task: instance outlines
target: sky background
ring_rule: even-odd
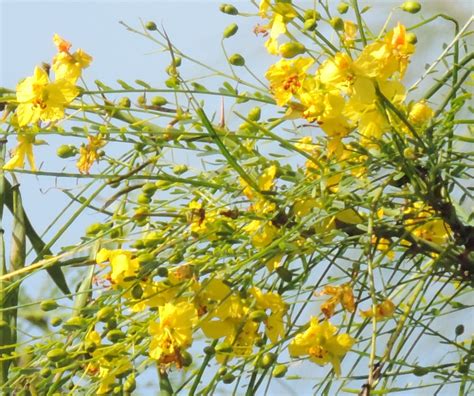
[[[44,61],[48,63],[56,51],[52,41],[53,34],[57,33],[74,44],[73,49],[82,48],[94,57],[93,63],[84,73],[85,80],[91,83],[97,79],[111,86],[119,86],[114,82],[118,79],[130,82],[140,78],[155,87],[163,87],[164,75],[163,70],[169,63],[169,56],[161,51],[155,44],[126,30],[118,21],[123,21],[140,31],[140,18],[144,21],[152,20],[164,26],[173,43],[184,52],[209,64],[229,71],[220,44],[223,29],[233,21],[239,24],[239,34],[225,42],[228,53],[239,52],[243,54],[253,72],[261,77],[274,59],[265,54],[262,37],[257,37],[251,32],[257,19],[234,17],[220,13],[218,7],[221,1],[132,1],[126,2],[104,1],[27,1],[12,1],[0,0],[0,87],[14,88],[19,80],[32,74],[34,67]],[[63,181],[20,174],[26,210],[37,227],[41,232],[64,207]],[[433,24],[432,30],[419,34],[419,46],[406,80],[409,84],[414,81],[426,63],[432,63],[442,50],[443,39],[452,29],[446,21]],[[422,1],[424,15],[432,15],[436,9],[454,16],[463,24],[472,14],[472,1]],[[373,22],[379,28],[385,21],[379,17],[388,13],[390,9],[403,2],[375,1],[361,3],[374,6],[367,16],[369,23]],[[86,226],[96,220],[93,215],[85,213],[55,247],[77,242],[78,235],[82,235]],[[45,161],[45,169],[60,170],[65,163],[53,156],[57,146],[53,140],[48,147],[39,147],[37,153],[38,162]],[[390,26],[394,25],[401,16],[407,24],[419,21],[420,15],[411,16],[397,10]],[[255,7],[248,1],[233,1],[240,11],[255,12]],[[200,74],[191,64],[184,64],[182,70],[184,76],[195,76]],[[44,292],[38,286],[31,294]],[[295,2],[309,6],[312,2]],[[299,395],[307,394],[298,389]],[[10,139],[10,148],[15,140]]]

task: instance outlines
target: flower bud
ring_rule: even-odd
[[[51,369],[47,367],[45,367],[40,370],[40,375],[44,378],[45,378],[49,377],[52,373]]]
[[[67,331],[80,329],[84,327],[86,323],[85,319],[81,317],[76,316],[67,320],[63,325],[63,329],[67,330]]]
[[[139,194],[137,198],[137,202],[140,204],[146,204],[150,203],[151,199],[149,195],[145,194]]]
[[[275,367],[272,372],[272,376],[276,378],[280,378],[284,376],[286,373],[288,369],[286,365],[282,364],[276,366]]]
[[[266,369],[270,367],[276,360],[277,359],[277,355],[274,353],[272,353],[268,352],[263,355],[260,360],[259,365],[261,368]]]
[[[415,150],[411,147],[406,147],[403,152],[403,156],[407,159],[412,160],[416,159],[416,154]]]
[[[287,58],[292,58],[305,52],[306,49],[304,45],[298,42],[290,42],[282,44],[279,48],[279,52],[282,57]]]
[[[411,108],[409,112],[408,119],[410,122],[416,126],[422,125],[430,121],[434,114],[433,110],[427,105],[425,101],[416,102]]]
[[[313,31],[316,29],[317,25],[317,21],[314,19],[309,19],[304,22],[304,27],[302,28],[306,31]]]
[[[174,59],[174,66],[176,67],[180,67],[182,63],[182,58],[179,56],[175,56]]]
[[[227,367],[222,366],[222,368],[221,366],[218,370],[218,375],[221,376],[225,376],[223,375],[227,374]]]
[[[411,44],[416,44],[418,40],[416,34],[412,32],[407,32],[406,35],[406,41]]]
[[[261,322],[267,319],[268,317],[264,310],[258,310],[253,312],[249,315],[250,320],[254,321],[255,322]]]
[[[305,9],[304,15],[303,17],[305,21],[311,19],[313,19],[317,21],[321,19],[321,15],[315,10],[311,9],[307,9],[306,11]]]
[[[184,367],[189,367],[192,363],[193,359],[191,354],[190,353],[186,351],[182,351],[181,353],[182,363]]]
[[[107,339],[112,342],[116,342],[121,340],[126,337],[125,336],[125,335],[121,330],[117,329],[113,329],[107,333]]]
[[[69,158],[75,156],[78,152],[77,148],[75,146],[71,145],[61,145],[57,150],[57,156],[63,159]]]
[[[124,392],[129,392],[129,393],[133,392],[136,388],[136,381],[135,376],[136,375],[132,374],[125,380],[123,387]]]
[[[137,103],[139,106],[143,106],[146,105],[146,99],[145,95],[141,95],[140,96],[139,95],[137,99]]]
[[[98,321],[105,322],[107,322],[114,314],[114,308],[109,306],[108,306],[101,308],[97,313],[96,317]]]
[[[150,196],[154,194],[158,188],[155,183],[148,182],[143,185],[141,189],[142,189],[142,192]]]
[[[233,23],[229,25],[224,29],[223,36],[225,38],[229,38],[236,34],[236,33],[238,30],[238,25],[235,23]]]
[[[344,21],[339,17],[333,17],[330,21],[331,26],[336,30],[338,31],[342,31],[344,28]]]
[[[163,277],[167,277],[168,275],[168,269],[164,267],[159,267],[157,273],[158,276]]]
[[[51,300],[46,300],[41,302],[40,307],[40,309],[44,311],[48,311],[55,310],[58,306],[57,302],[54,300],[53,300],[49,299]]]
[[[259,120],[261,116],[261,108],[257,106],[251,109],[248,114],[248,119],[252,121],[259,121]]]
[[[348,11],[349,7],[348,3],[342,2],[338,4],[337,9],[340,14],[344,14]]]
[[[418,377],[424,376],[430,372],[430,368],[428,367],[415,366],[413,370],[413,374]]]
[[[168,103],[167,99],[161,96],[154,96],[151,100],[151,104],[154,106],[163,106],[167,104]]]
[[[213,355],[215,354],[215,350],[214,347],[210,346],[206,346],[203,350],[206,355]]]
[[[411,1],[407,1],[402,4],[401,9],[406,12],[408,12],[414,14],[418,13],[421,9],[421,5],[419,2]]]
[[[180,165],[177,165],[173,167],[173,173],[180,175],[188,171],[188,166],[183,164]]]
[[[231,15],[237,15],[238,13],[238,11],[236,7],[230,4],[221,4],[219,8],[221,12]]]
[[[153,254],[149,253],[144,253],[137,256],[137,261],[141,264],[143,264],[148,263],[153,261],[155,257]]]
[[[242,55],[235,53],[237,54],[233,54],[229,59],[229,63],[232,65],[237,66],[244,66],[245,64],[245,60]]]
[[[147,22],[145,26],[147,30],[152,31],[158,30],[157,29],[157,27],[155,23],[156,22],[150,21],[148,22]]]
[[[455,331],[456,337],[457,337],[463,334],[465,329],[463,325],[461,324],[457,326],[456,325]]]
[[[129,108],[130,108],[131,104],[131,102],[130,98],[126,97],[122,97],[119,101],[118,104],[120,107]]]
[[[225,375],[224,375],[222,379],[223,383],[226,384],[230,384],[235,380],[235,376],[233,374],[229,373]]]
[[[228,353],[232,351],[232,347],[229,343],[225,342],[224,342],[217,344],[215,347],[215,351],[221,353]]]
[[[140,299],[143,295],[143,289],[140,284],[136,284],[133,288],[132,287],[131,294],[134,299]]]
[[[62,324],[62,320],[61,318],[56,316],[51,319],[51,325],[54,327],[56,327]]]
[[[54,362],[58,362],[66,357],[67,355],[66,351],[62,348],[57,348],[50,350],[46,355],[46,356],[50,361]]]

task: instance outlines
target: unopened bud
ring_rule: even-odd
[[[230,4],[221,4],[219,8],[221,12],[231,15],[237,15],[238,13],[238,11],[236,7]]]
[[[309,10],[306,10],[303,17],[305,21],[309,19],[313,19],[317,21],[321,19],[321,15],[317,11],[312,9],[307,9]]]
[[[276,366],[275,367],[272,372],[272,376],[276,378],[280,378],[284,376],[286,373],[288,369],[286,365],[281,364]]]
[[[44,300],[46,301],[42,301],[40,305],[40,309],[44,311],[48,311],[55,310],[58,306],[57,302],[54,300]]]
[[[279,52],[282,57],[287,58],[292,58],[305,52],[306,49],[304,45],[298,42],[290,42],[282,44],[279,48]]]
[[[121,107],[130,108],[131,104],[131,102],[130,98],[127,97],[123,97],[119,100],[118,105]]]
[[[230,384],[235,380],[235,376],[233,374],[229,373],[225,375],[224,375],[222,379],[223,383],[226,384]]]
[[[252,121],[257,121],[260,119],[261,115],[261,108],[257,106],[251,109],[248,114],[248,119]]]
[[[412,32],[408,32],[407,34],[406,32],[406,41],[411,44],[416,44],[418,40],[416,34]]]
[[[265,369],[270,367],[276,360],[277,359],[277,355],[274,353],[272,353],[268,352],[263,355],[260,361],[260,367]]]
[[[236,23],[232,23],[226,27],[223,33],[223,37],[226,38],[232,37],[238,30],[238,26]]]
[[[97,313],[96,317],[98,321],[105,322],[107,322],[114,314],[114,308],[109,306],[108,306],[101,308]]]
[[[407,1],[402,4],[401,9],[406,12],[408,12],[414,14],[418,13],[421,9],[421,4],[418,2],[411,1]]]
[[[233,54],[229,59],[229,63],[232,65],[237,66],[244,66],[245,64],[245,60],[243,56],[239,54],[235,53],[237,54]]]
[[[331,26],[336,30],[338,31],[342,31],[344,28],[344,21],[339,17],[333,17],[330,21]]]
[[[344,14],[348,11],[349,7],[348,3],[342,2],[338,4],[337,9],[340,14]]]
[[[154,96],[151,100],[151,104],[154,106],[163,106],[167,104],[168,103],[167,99],[161,96]]]
[[[313,31],[316,29],[317,25],[317,21],[314,19],[309,19],[304,22],[304,27],[303,27],[305,31]]]
[[[57,149],[57,153],[58,157],[65,159],[68,158],[75,156],[78,152],[77,148],[75,146],[71,145],[62,145]]]
[[[463,334],[465,329],[463,325],[461,324],[457,326],[456,325],[455,332],[456,336],[459,336]]]
[[[147,22],[145,26],[147,30],[152,31],[158,30],[157,29],[157,27],[155,22],[151,21]]]

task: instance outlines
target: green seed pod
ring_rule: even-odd
[[[286,365],[282,364],[276,366],[275,367],[272,372],[272,376],[276,378],[280,378],[284,377],[287,372],[288,369]]]
[[[237,15],[238,13],[238,11],[236,7],[230,4],[221,4],[219,8],[221,12],[222,12],[229,15]]]
[[[112,342],[116,342],[121,340],[126,337],[125,336],[125,335],[121,330],[117,329],[113,329],[107,333],[107,339]]]
[[[188,352],[186,351],[182,351],[181,353],[182,363],[184,367],[188,367],[191,366],[193,360],[192,355]]]
[[[274,353],[273,353],[267,352],[269,353],[265,353],[261,358],[259,362],[259,366],[264,369],[268,368],[276,361],[277,357],[278,356]]]
[[[137,198],[137,203],[142,204],[147,204],[151,202],[151,197],[149,195],[145,194],[141,193],[143,194],[139,194]]]
[[[51,318],[51,325],[54,327],[56,327],[62,324],[63,320],[59,317],[55,317]]]
[[[233,374],[229,373],[222,377],[222,380],[224,384],[230,384],[235,381],[235,376]]]
[[[154,194],[158,188],[155,183],[147,182],[142,187],[142,192],[150,196]]]
[[[279,52],[281,56],[288,59],[288,58],[292,58],[305,52],[306,49],[304,45],[298,42],[289,42],[282,44],[279,48]]]
[[[106,322],[113,317],[114,313],[115,313],[114,308],[110,306],[105,306],[98,311],[96,315],[97,320],[101,322]]]
[[[321,19],[321,15],[316,10],[312,9],[306,9],[304,13],[304,17],[303,17],[305,21],[311,19],[318,21]]]
[[[70,331],[73,330],[77,330],[82,328],[86,325],[86,321],[85,319],[81,317],[76,316],[67,320],[63,325],[63,329]]]
[[[338,4],[337,9],[340,14],[344,14],[348,11],[349,7],[348,3],[342,2]]]
[[[129,108],[130,108],[131,104],[131,102],[130,98],[126,97],[122,97],[119,101],[118,104],[120,107]]]
[[[225,38],[229,38],[236,34],[236,33],[238,30],[238,25],[235,23],[233,23],[229,25],[224,29],[223,36]]]
[[[57,156],[63,159],[74,157],[78,152],[77,148],[75,146],[71,145],[61,145],[57,150]]]
[[[154,96],[151,100],[151,104],[154,106],[163,106],[167,104],[168,103],[167,99],[161,96]]]
[[[411,32],[407,32],[406,35],[406,39],[408,43],[413,44],[413,45],[417,43],[417,37],[415,33]]]
[[[182,165],[177,165],[172,168],[174,174],[180,175],[188,171],[188,166],[184,164],[180,164]]]
[[[317,21],[314,19],[309,19],[304,22],[304,30],[307,31],[313,31],[316,29],[317,25]]]
[[[136,388],[136,381],[135,376],[136,375],[132,374],[128,376],[124,383],[123,388],[124,392],[133,392]]]
[[[46,300],[41,302],[40,305],[40,309],[44,311],[48,311],[55,310],[58,306],[57,302],[54,300],[53,300],[49,299],[51,300]]]
[[[64,349],[60,348],[56,348],[51,350],[46,354],[46,356],[50,361],[54,362],[58,362],[65,358],[67,355],[66,351]]]
[[[339,17],[333,17],[330,21],[331,26],[336,30],[338,31],[342,31],[344,28],[344,21]]]
[[[408,12],[414,14],[418,13],[421,9],[421,5],[419,2],[411,1],[407,1],[402,4],[401,9],[406,12]]]
[[[147,30],[152,31],[158,30],[157,29],[157,27],[155,23],[156,22],[150,21],[148,22],[147,22],[145,26]]]
[[[463,334],[465,329],[463,325],[461,324],[457,326],[456,325],[455,332],[456,336],[459,336]]]
[[[229,343],[225,342],[221,342],[215,346],[215,351],[221,353],[228,353],[232,351],[232,347]]]
[[[140,284],[137,284],[132,288],[131,293],[133,298],[136,299],[140,299],[143,295],[143,289]]]
[[[251,109],[248,114],[248,119],[252,121],[259,121],[261,116],[261,108],[257,106]]]
[[[250,319],[255,322],[261,322],[267,319],[268,317],[264,310],[258,310],[257,311],[253,311],[249,316]]]
[[[235,53],[237,54],[233,54],[229,59],[229,63],[232,65],[237,66],[244,66],[245,64],[245,60],[242,56],[242,55]]]
[[[44,378],[45,378],[49,377],[52,373],[51,369],[47,367],[45,367],[40,370],[40,376]]]
[[[98,234],[98,233],[102,231],[102,224],[100,223],[96,223],[89,225],[86,229],[86,235],[90,236],[94,236]]]

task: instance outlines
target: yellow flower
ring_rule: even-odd
[[[94,162],[100,158],[99,149],[103,147],[107,143],[103,139],[100,134],[96,136],[88,135],[88,144],[81,147],[79,153],[80,153],[80,157],[76,165],[80,173],[88,174]]]
[[[352,21],[348,20],[344,21],[344,34],[343,39],[344,45],[348,46],[352,46],[354,43],[358,28],[356,23],[352,22]]]
[[[286,59],[282,59],[270,67],[266,73],[266,77],[270,83],[270,88],[279,106],[284,106],[290,101],[293,96],[297,96],[301,89],[303,80],[305,79],[307,69],[315,62],[310,58],[300,58],[288,60]]]
[[[277,168],[275,165],[272,165],[267,168],[263,170],[262,174],[259,178],[258,182],[258,186],[261,191],[267,191],[271,190],[274,184],[275,176],[276,176]]]
[[[310,213],[312,209],[320,206],[319,202],[316,199],[312,198],[301,198],[303,199],[299,199],[295,200],[295,202],[293,206],[293,211],[297,216],[302,217],[303,217]]]
[[[352,66],[352,60],[347,53],[337,53],[334,57],[328,59],[322,63],[317,72],[317,77],[321,83],[330,88],[337,88],[347,93],[355,78],[355,73]]]
[[[427,105],[425,101],[421,101],[414,104],[411,108],[409,112],[408,119],[413,125],[417,126],[421,126],[429,122],[434,115],[434,111]]]
[[[253,245],[257,248],[263,248],[271,244],[276,237],[278,233],[278,228],[274,226],[271,221],[254,220],[244,227],[244,231],[248,233],[251,237]]]
[[[18,84],[16,89],[16,93],[18,105],[16,112],[19,126],[24,126],[30,123],[33,123],[39,120],[46,121],[55,121],[64,117],[64,109],[78,94],[78,89],[70,82],[65,80],[61,80],[54,82],[50,82],[46,71],[39,67],[35,67],[34,76],[28,77]]]
[[[331,295],[332,297],[326,301],[321,305],[321,310],[327,319],[334,315],[336,305],[341,304],[346,311],[351,312],[355,312],[355,304],[353,292],[352,287],[348,283],[341,286],[326,286],[320,294],[321,295]]]
[[[197,320],[197,314],[194,305],[186,301],[182,301],[176,304],[168,303],[159,308],[159,323],[152,322],[149,326],[149,333],[152,337],[149,354],[151,358],[155,359],[161,364],[175,363],[178,368],[182,367],[182,357],[181,353],[192,344],[192,332]]]
[[[407,41],[406,36],[406,30],[404,26],[399,23],[395,29],[386,35],[385,40],[380,40],[365,47],[360,55],[353,64],[360,75],[385,80],[391,77],[398,71],[400,79],[404,76],[408,63],[410,55],[414,52],[414,46]]]
[[[120,249],[114,250],[110,250],[103,248],[96,254],[97,265],[109,260],[112,270],[110,274],[110,278],[113,284],[121,286],[126,285],[130,281],[135,279],[139,268],[139,263],[137,259],[132,257],[132,252]]]
[[[388,318],[393,316],[394,313],[396,308],[392,301],[388,299],[386,299],[381,303],[376,305],[375,307],[375,316],[376,320],[380,320]],[[372,309],[371,309],[364,311],[360,311],[361,316],[365,318],[372,318],[374,315],[374,313]]]
[[[31,170],[36,171],[36,169],[33,151],[33,146],[35,143],[35,135],[31,134],[18,134],[17,139],[18,143],[16,147],[13,151],[13,156],[3,167],[4,170],[11,170],[19,168],[23,169],[25,164],[25,156],[29,163]]]
[[[308,329],[302,333],[296,335],[288,347],[290,356],[295,357],[304,356],[308,356],[311,361],[320,365],[332,364],[335,373],[338,377],[341,373],[340,366],[340,361],[351,348],[355,341],[352,337],[347,334],[342,334],[336,335],[337,328],[326,320],[319,324],[317,318],[312,318]]]
[[[271,310],[270,314],[266,320],[264,320],[266,334],[272,343],[276,343],[280,337],[283,337],[285,332],[283,320],[283,315],[286,313],[287,307],[281,296],[279,294],[272,292],[264,293],[259,289],[253,286],[249,291],[256,301],[256,309]]]
[[[53,36],[53,41],[57,47],[59,52],[53,59],[52,68],[55,73],[56,80],[64,79],[69,81],[73,84],[75,84],[81,74],[83,69],[88,67],[92,61],[92,57],[86,53],[82,49],[78,49],[75,53],[71,54],[69,51],[71,44],[56,34]]]
[[[415,236],[440,245],[444,245],[449,239],[451,234],[451,230],[448,224],[447,224],[441,219],[436,217],[435,211],[429,206],[420,201],[413,203],[412,207],[407,208],[404,213],[406,217],[405,222],[405,228]]]

